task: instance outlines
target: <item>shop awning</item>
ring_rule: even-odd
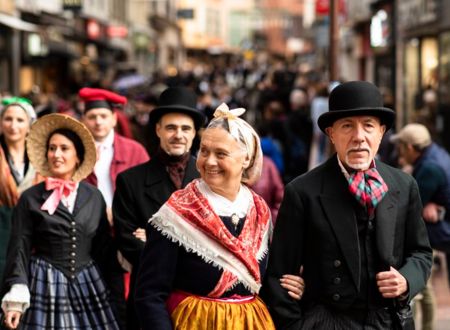
[[[0,24],[7,26],[13,29],[18,30],[30,32],[37,32],[38,30],[38,25],[37,25],[24,21],[17,17],[13,16],[7,15],[0,13]]]

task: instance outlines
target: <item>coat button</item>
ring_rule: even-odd
[[[73,260],[70,260],[70,262],[71,264],[75,264],[75,260],[71,259]]]
[[[76,256],[76,253],[75,252],[71,252],[71,256],[74,257]]]
[[[71,245],[72,249],[75,249],[77,247],[75,246],[77,245],[73,244]]]
[[[70,276],[73,281],[75,279],[75,275],[72,275]]]
[[[340,267],[341,263],[341,261],[337,259],[336,260],[335,259],[333,263],[334,267],[338,268],[336,267]]]
[[[340,277],[336,277],[333,279],[333,283],[336,284],[340,284],[341,282],[341,278]]]
[[[338,294],[333,294],[332,299],[335,301],[339,301],[340,297],[340,295]]]
[[[72,226],[75,226],[76,224],[73,220],[71,223]]]
[[[72,267],[70,268],[71,272],[75,272],[75,267]]]
[[[72,241],[76,241],[76,237],[74,236],[72,236]]]

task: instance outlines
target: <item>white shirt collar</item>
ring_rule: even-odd
[[[111,129],[111,130],[106,137],[104,141],[101,142],[95,141],[96,148],[97,147],[101,146],[104,150],[106,148],[110,148],[113,146],[114,140],[114,129]]]
[[[350,174],[348,172],[345,168],[338,156],[336,155],[338,162],[339,165],[341,169],[341,171],[347,180],[350,178]]]
[[[207,198],[209,203],[213,209],[216,214],[220,216],[230,216],[233,214],[237,214],[239,218],[245,217],[253,200],[250,190],[246,186],[241,184],[240,189],[236,198],[235,201],[231,201],[228,199],[212,191],[206,183],[201,179],[199,181],[198,187],[201,193]]]

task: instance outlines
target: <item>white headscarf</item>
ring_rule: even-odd
[[[255,130],[245,121],[238,117],[247,111],[243,108],[239,108],[230,110],[226,104],[222,103],[215,111],[212,119],[207,128],[228,126],[228,132],[239,144],[244,146],[247,154],[250,160],[249,166],[245,169],[244,169],[241,181],[249,185],[254,184],[259,178],[261,174],[263,157],[259,137]],[[226,121],[228,125],[219,125]]]

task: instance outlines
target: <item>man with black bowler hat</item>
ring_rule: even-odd
[[[132,265],[131,279],[127,310],[127,329],[139,329],[134,307],[134,287],[140,255],[145,245],[145,228],[149,219],[167,200],[174,191],[184,187],[191,181],[199,176],[195,163],[195,159],[190,150],[197,131],[205,124],[206,118],[204,114],[196,108],[197,97],[193,91],[183,87],[170,87],[160,94],[159,104],[150,114],[150,124],[159,140],[159,145],[151,160],[121,173],[117,179],[113,205],[114,224],[120,250],[124,256]]]
[[[395,117],[394,111],[383,106],[381,93],[375,85],[361,80],[341,84],[332,91],[329,100],[329,111],[319,116],[318,125],[334,145],[336,152],[328,161],[311,171],[295,179],[286,186],[283,202],[279,211],[269,257],[269,262],[261,295],[266,303],[278,329],[414,329],[412,318],[400,323],[399,313],[407,310],[410,300],[423,289],[430,274],[432,254],[422,216],[422,208],[417,185],[412,177],[375,159],[382,136],[393,124]],[[302,300],[298,302],[289,297],[280,285],[280,275],[297,271],[302,265],[305,288]]]

